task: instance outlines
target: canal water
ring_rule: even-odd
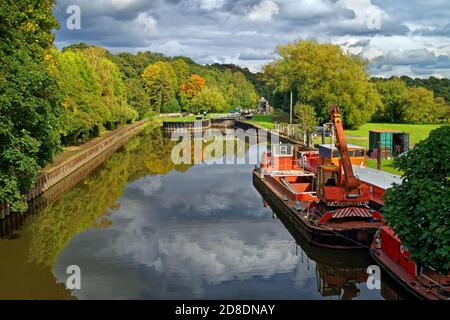
[[[369,289],[366,283],[366,268],[373,263],[366,251],[352,252],[338,252],[310,246],[280,221],[271,209],[264,207],[262,198],[252,185],[253,164],[227,165],[214,164],[174,165],[171,159],[171,152],[176,142],[170,140],[158,129],[150,129],[131,140],[88,176],[44,209],[25,215],[21,227],[11,232],[11,221],[2,221],[0,237],[0,298],[51,299],[346,299],[395,299],[403,297],[401,293],[383,274],[381,289]],[[67,267],[77,265],[81,270],[80,289],[66,289]],[[246,157],[257,154],[257,145],[246,145]]]

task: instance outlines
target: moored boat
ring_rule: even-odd
[[[427,300],[450,300],[450,274],[444,275],[429,267],[419,267],[411,258],[409,252],[401,242],[397,235],[394,234],[394,231],[387,226],[383,226],[377,233],[370,248],[370,252],[373,258],[389,275],[392,278],[414,296],[420,299]]]
[[[369,247],[371,243],[376,230],[382,226],[382,217],[378,211],[368,206],[370,198],[369,186],[355,177],[352,166],[352,161],[344,135],[341,116],[337,106],[333,106],[331,110],[331,118],[336,134],[336,148],[339,152],[340,158],[337,165],[331,162],[318,164],[314,170],[306,164],[311,164],[311,159],[320,159],[323,163],[323,158],[312,152],[306,154],[289,145],[273,145],[270,153],[264,156],[260,168],[255,169],[253,173],[254,184],[263,197],[273,206],[277,207],[281,211],[300,229],[306,234],[310,242],[322,246],[343,249]]]
[[[380,221],[375,219],[364,211],[345,212],[345,208],[337,208],[326,221],[320,221],[325,215],[319,208],[320,200],[316,192],[315,175],[301,166],[299,159],[295,157],[298,152],[294,152],[294,146],[288,145],[272,146],[272,151],[264,156],[261,166],[253,171],[253,182],[255,187],[269,205],[280,214],[284,215],[283,219],[287,219],[308,242],[323,247],[342,249],[349,249],[364,248],[369,246],[376,231],[381,225]]]

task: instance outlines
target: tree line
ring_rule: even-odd
[[[301,41],[277,47],[278,59],[268,64],[261,73],[254,74],[247,69],[231,65],[201,65],[186,57],[166,57],[157,53],[148,52],[112,54],[105,49],[82,43],[70,46],[61,51],[55,50],[53,29],[58,28],[58,23],[52,14],[55,0],[36,1],[32,0],[13,1],[0,1],[0,199],[6,200],[14,210],[23,211],[26,207],[25,195],[34,181],[40,169],[50,162],[63,145],[80,143],[98,135],[103,131],[160,113],[181,112],[224,112],[238,107],[255,108],[259,96],[264,96],[275,106],[285,110],[289,109],[289,93],[293,92],[298,117],[305,127],[328,121],[330,104],[339,104],[347,127],[356,127],[370,120],[415,123],[431,123],[450,122],[449,106],[441,94],[435,96],[433,91],[403,79],[371,80],[365,70],[365,63],[357,57],[347,55],[336,45],[318,43],[314,41]],[[429,85],[436,86],[431,79]]]
[[[118,125],[162,113],[196,112],[225,112],[237,107],[252,108],[256,106],[258,96],[254,87],[244,74],[238,70],[227,69],[223,70],[214,66],[202,66],[185,57],[168,57],[150,52],[112,54],[105,49],[81,43],[64,48],[61,53],[54,50],[54,73],[58,84],[64,96],[61,134],[63,143],[73,143],[86,140],[97,135],[104,129],[113,129]]]
[[[425,80],[393,77],[389,79],[370,79],[365,69],[367,63],[358,57],[346,54],[338,45],[328,44],[321,44],[313,40],[296,42],[277,47],[278,59],[270,63],[265,67],[264,72],[249,79],[254,79],[255,83],[266,83],[266,95],[275,107],[281,108],[287,111],[289,107],[289,97],[291,91],[297,104],[295,113],[310,118],[309,126],[327,122],[329,118],[329,108],[331,104],[338,104],[342,111],[346,127],[356,128],[366,122],[371,121],[403,123],[425,123],[430,124],[450,122],[450,107],[442,92],[449,92],[448,80],[438,81],[432,78]],[[428,88],[436,90],[437,94]],[[302,117],[298,117],[302,123]]]
[[[240,106],[244,108],[255,108],[258,96],[253,85],[240,70],[199,65],[187,57],[169,57],[149,52],[112,54],[105,49],[84,44],[72,45],[59,52],[54,46],[53,30],[58,28],[58,23],[52,13],[56,0],[35,1],[31,0],[14,1],[6,0],[0,3],[0,198],[7,202],[13,211],[24,211],[26,207],[26,195],[39,172],[61,150],[61,146],[80,143],[98,135],[105,130],[113,129],[120,125],[163,112],[197,111],[222,112]]]

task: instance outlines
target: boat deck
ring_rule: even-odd
[[[274,177],[283,176],[296,176],[294,177],[301,176],[315,176],[315,174],[314,173],[300,170],[269,170],[265,169],[264,172],[264,173]]]
[[[360,220],[351,221],[347,220],[334,220],[328,221],[321,226],[317,225],[315,227],[326,229],[340,230],[361,229],[371,229],[379,227],[383,224],[366,221],[362,219]],[[280,199],[284,199],[285,204],[290,207],[297,212],[298,218],[304,219],[301,213],[296,210],[296,201],[289,197],[285,197],[285,194],[275,182],[271,179],[265,179],[266,186],[270,188],[272,192],[276,194]]]
[[[386,189],[391,188],[394,183],[401,184],[402,180],[401,176],[386,172],[377,170],[370,168],[358,166],[353,165],[354,174],[358,176],[360,180],[381,188]]]

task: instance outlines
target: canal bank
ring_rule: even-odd
[[[106,159],[105,157],[98,158],[104,154],[110,155],[131,138],[143,130],[146,126],[160,124],[157,120],[145,119],[136,122],[132,124],[123,126],[111,131],[105,132],[102,136],[94,138],[87,142],[78,146],[72,146],[68,147],[60,154],[56,156],[52,162],[43,169],[37,178],[35,185],[29,193],[27,197],[28,202],[32,201],[57,184],[73,174],[86,165],[93,161],[98,165]],[[7,204],[0,200],[0,219],[3,219],[11,214],[10,208]],[[72,176],[73,185],[85,176],[89,172],[79,172],[79,176]],[[102,160],[97,162],[97,158]],[[93,165],[89,167],[93,170]]]

